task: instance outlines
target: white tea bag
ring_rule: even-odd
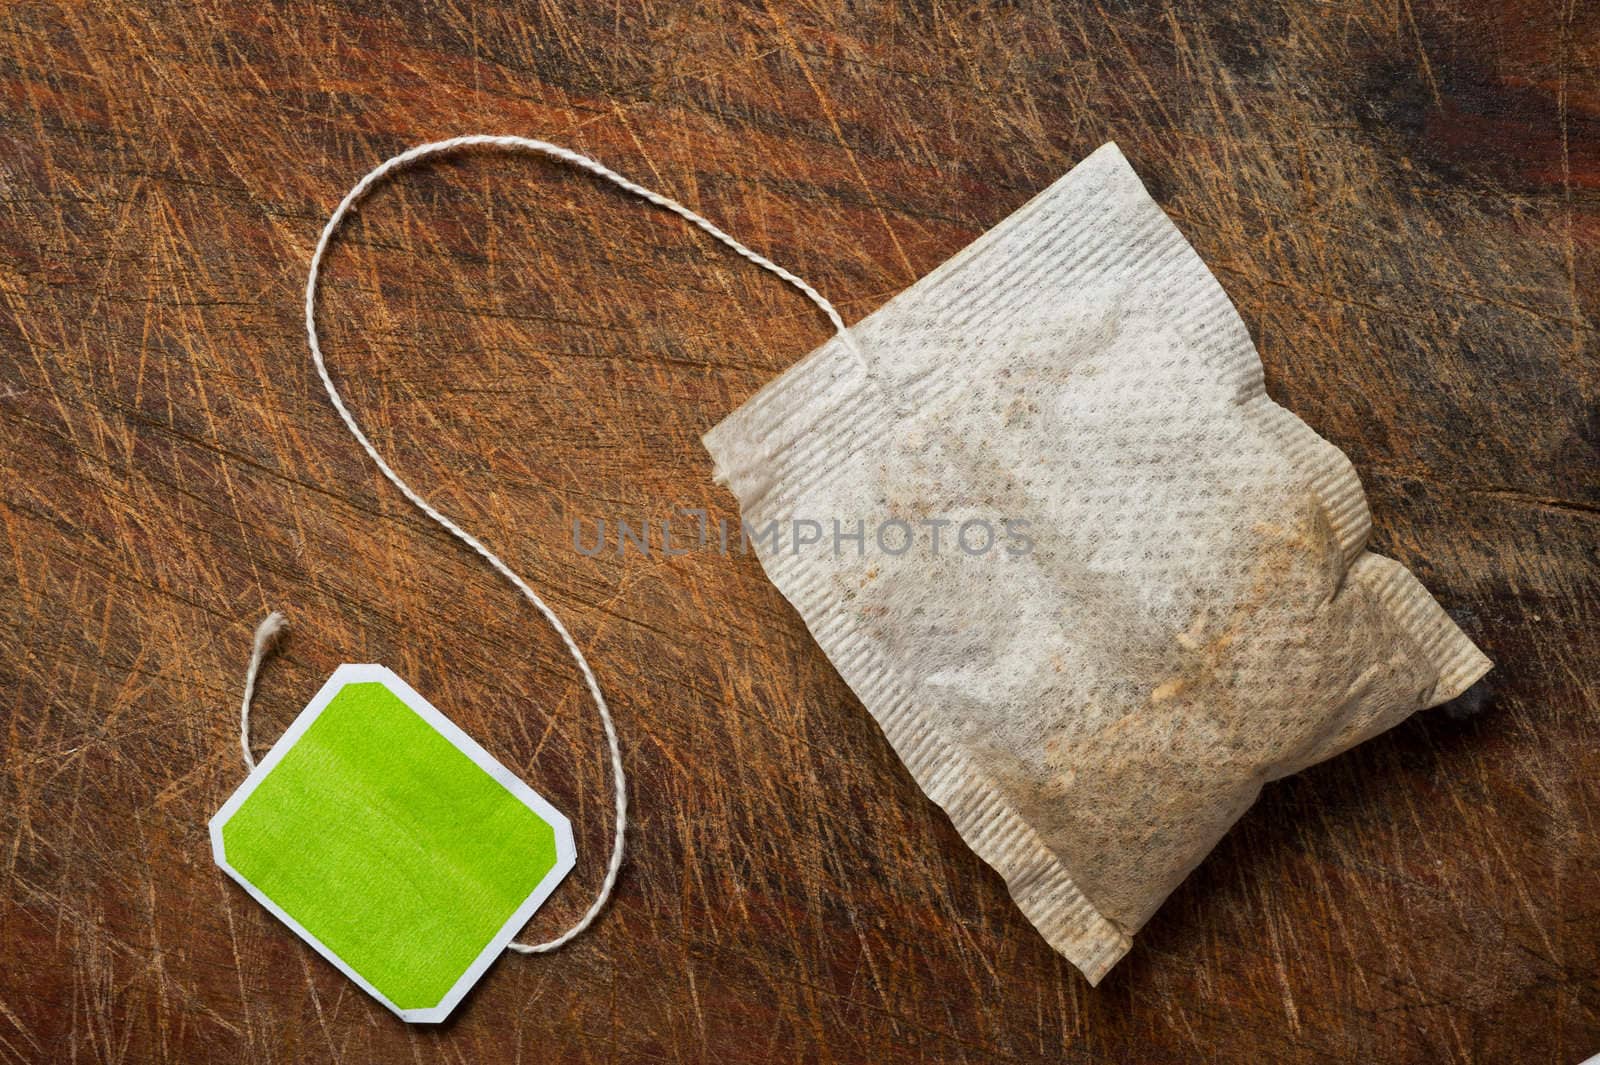
[[[708,433],[705,442],[751,529],[816,521],[827,535],[755,540],[761,562],[927,793],[945,809],[969,846],[1000,872],[1028,920],[1094,983],[1128,950],[1132,936],[1269,782],[1328,757],[1464,690],[1491,665],[1404,567],[1364,550],[1371,522],[1358,477],[1343,454],[1264,393],[1261,364],[1243,323],[1212,274],[1148,194],[1116,146],[1107,144],[1020,210],[851,330],[869,370],[834,337]],[[1005,538],[977,553],[987,527]]]

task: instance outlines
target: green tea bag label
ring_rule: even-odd
[[[442,1022],[574,865],[574,845],[568,820],[387,668],[375,665],[342,665],[209,823],[216,862],[292,930],[401,1018],[413,1022]]]

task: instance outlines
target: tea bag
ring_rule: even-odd
[[[1000,224],[851,330],[855,347],[835,336],[705,435],[718,477],[737,496],[745,525],[885,518],[924,532],[919,548],[898,553],[831,538],[804,550],[781,538],[754,541],[761,562],[929,796],[943,807],[967,843],[1002,875],[1022,913],[1094,984],[1127,952],[1133,935],[1254,800],[1263,784],[1331,756],[1465,690],[1491,665],[1404,567],[1365,550],[1371,520],[1359,481],[1345,455],[1265,394],[1261,365],[1244,324],[1208,268],[1150,197],[1117,147],[1109,143]],[[951,539],[967,522],[1025,529],[1027,549],[969,553]],[[944,550],[932,551],[927,532],[944,530]]]

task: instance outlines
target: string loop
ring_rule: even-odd
[[[834,306],[804,280],[739,242],[704,217],[672,199],[634,183],[587,156],[544,141],[517,136],[470,135],[419,145],[386,160],[366,174],[351,188],[326,222],[312,256],[305,293],[305,324],[310,352],[323,387],[349,432],[387,480],[428,517],[485,560],[536,608],[559,637],[577,666],[597,710],[607,740],[615,792],[615,834],[605,877],[590,907],[572,927],[556,938],[536,944],[512,942],[507,949],[530,954],[556,950],[587,929],[608,901],[614,889],[624,854],[628,799],[620,743],[607,703],[588,661],[559,617],[530,586],[490,549],[434,507],[393,470],[370,441],[347,406],[329,374],[319,340],[316,318],[317,294],[323,260],[332,241],[351,209],[390,174],[428,158],[473,148],[528,152],[551,157],[593,174],[630,193],[683,218],[737,254],[793,286],[824,313],[850,353],[865,370],[867,362]],[[247,765],[255,766],[249,747],[249,709],[260,664],[282,624],[282,616],[274,612],[258,628],[241,710],[241,743]]]

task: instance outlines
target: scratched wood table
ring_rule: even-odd
[[[1086,3],[461,4],[23,3],[0,9],[0,1057],[7,1062],[492,1062],[1577,1061],[1600,1050],[1600,587],[1600,8],[1567,0]],[[1113,137],[1234,298],[1260,347],[1271,393],[1350,454],[1372,498],[1375,547],[1412,567],[1499,666],[1473,694],[1267,791],[1096,990],[1048,948],[908,775],[752,557],[579,554],[572,523],[670,520],[678,507],[734,518],[698,436],[829,332],[795,293],[680,224],[578,174],[535,158],[465,156],[408,173],[365,204],[331,254],[323,309],[333,370],[376,443],[433,501],[495,547],[564,614],[612,697],[632,776],[631,850],[613,903],[591,933],[553,957],[503,959],[444,1027],[406,1028],[298,941],[212,864],[204,822],[242,778],[236,708],[252,627],[272,607],[292,621],[257,701],[258,746],[267,745],[339,662],[387,663],[573,817],[579,863],[529,933],[559,930],[587,906],[609,847],[609,794],[600,728],[557,638],[511,589],[381,482],[324,399],[304,347],[300,295],[321,222],[357,176],[406,145],[473,130],[547,136],[688,203],[815,283],[853,320],[869,313]]]

